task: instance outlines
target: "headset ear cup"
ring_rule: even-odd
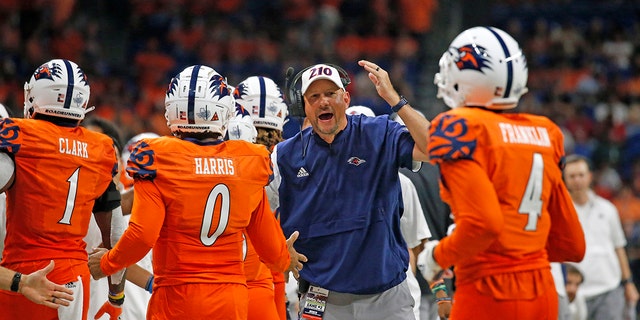
[[[292,67],[287,70],[286,85],[286,90],[289,102],[289,110],[290,116],[295,117],[303,118],[306,116],[304,108],[304,100],[301,92],[296,86],[302,75],[308,68],[303,69],[294,76]]]

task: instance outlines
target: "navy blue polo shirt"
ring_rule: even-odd
[[[412,168],[412,152],[415,144],[406,128],[384,117],[347,116],[348,122],[346,128],[335,137],[333,143],[328,144],[308,128],[278,145],[272,158],[281,178],[274,181],[279,194],[281,226],[287,237],[297,230],[300,235],[294,246],[298,252],[305,254],[309,259],[301,272],[301,278],[332,291],[357,294],[372,294],[382,292],[401,283],[405,278],[409,259],[406,244],[400,232],[400,218],[402,214],[402,199],[398,173],[400,167]]]

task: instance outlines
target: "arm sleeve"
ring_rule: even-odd
[[[450,236],[444,237],[434,251],[434,258],[442,268],[447,268],[481,252],[490,246],[498,237],[504,225],[504,221],[497,195],[491,182],[478,163],[472,160],[450,160],[441,162],[441,173],[443,181],[443,187],[447,188],[453,200],[451,206],[455,216],[456,227]]]
[[[247,233],[262,262],[266,264],[273,272],[282,272],[286,271],[290,263],[290,259],[286,241],[284,237],[283,232],[276,219],[273,213],[268,206],[268,202],[266,193],[263,189],[263,199],[253,213],[251,220],[247,228]]]
[[[568,261],[577,262],[581,261],[585,253],[586,247],[585,239],[582,227],[574,207],[573,202],[563,182],[559,181],[552,192],[549,201],[549,206],[548,210],[550,215],[551,225],[546,247],[548,253],[548,257],[551,262],[561,262]]]
[[[111,211],[120,206],[121,198],[120,193],[117,189],[116,185],[111,181],[108,186],[104,193],[94,202],[93,212],[102,212]]]
[[[105,275],[110,275],[119,270],[137,262],[144,257],[153,246],[159,236],[160,231],[164,222],[165,214],[165,208],[159,191],[153,182],[148,180],[136,180],[135,186],[134,201],[130,222],[128,227],[114,248],[102,257],[101,264],[101,269]]]

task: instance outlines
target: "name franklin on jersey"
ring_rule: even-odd
[[[543,127],[526,126],[507,123],[499,123],[504,143],[527,144],[548,147],[552,146],[547,129]]]
[[[218,158],[213,157],[211,158],[194,158],[194,173],[202,175],[234,175],[235,171],[234,164],[232,159]]]
[[[63,154],[67,154],[84,158],[89,158],[87,148],[88,150],[88,143],[71,139],[65,138],[59,138],[59,152]]]

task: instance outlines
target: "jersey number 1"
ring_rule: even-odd
[[[541,154],[534,152],[532,165],[525,192],[519,207],[518,212],[522,214],[528,214],[528,221],[524,231],[536,231],[538,219],[541,214],[543,204],[541,197],[543,188],[542,184],[543,182],[544,162]]]
[[[69,225],[71,224],[71,218],[75,205],[76,198],[78,187],[78,180],[80,168],[79,166],[67,180],[69,184],[68,192],[65,206],[65,210],[62,218],[57,223]]]

